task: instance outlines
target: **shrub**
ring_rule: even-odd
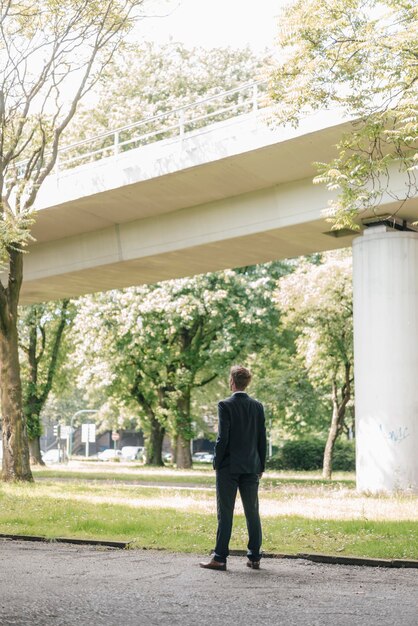
[[[283,466],[285,469],[302,470],[313,470],[322,468],[324,446],[324,442],[318,439],[311,438],[289,441],[285,442],[282,449]]]
[[[267,461],[266,468],[276,470],[295,470],[306,471],[322,469],[325,444],[325,440],[317,438],[306,438],[298,440],[293,440],[285,442],[282,448],[277,454]],[[353,441],[349,441],[338,439],[335,445],[334,450],[332,467],[334,471],[355,471],[355,445]]]
[[[334,471],[355,471],[355,445],[354,441],[349,441],[337,440],[334,450],[332,467]]]
[[[266,469],[275,470],[280,470],[284,469],[283,465],[283,461],[282,457],[281,452],[276,453],[276,454],[266,461]]]

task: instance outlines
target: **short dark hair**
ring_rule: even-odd
[[[235,365],[231,367],[230,373],[230,377],[233,381],[237,390],[244,390],[249,384],[251,380],[252,376],[250,371],[246,368],[240,365]]]

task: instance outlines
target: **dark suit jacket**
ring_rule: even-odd
[[[264,411],[263,405],[244,392],[235,392],[232,396],[218,403],[218,414],[219,424],[213,464],[214,470],[229,466],[231,473],[262,473],[265,469],[266,447],[266,435]]]

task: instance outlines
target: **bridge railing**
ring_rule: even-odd
[[[197,131],[213,123],[226,120],[245,114],[255,113],[266,104],[267,83],[263,81],[258,81],[208,97],[191,104],[180,107],[98,135],[62,148],[58,152],[58,156],[55,168],[56,173],[84,164],[120,154],[129,150],[163,140],[172,139],[181,142],[188,133]]]

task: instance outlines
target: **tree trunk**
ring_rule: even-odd
[[[164,466],[162,458],[162,447],[165,430],[156,418],[152,417],[150,420],[150,431],[148,439],[146,443],[146,464],[154,466]]]
[[[16,246],[7,250],[9,257],[9,272],[7,289],[0,281],[0,388],[2,423],[3,451],[2,474],[2,481],[33,481],[33,477],[30,469],[28,439],[25,419],[22,408],[22,392],[18,351],[18,332],[17,328],[18,312],[18,304],[23,272],[23,254]]]
[[[171,441],[172,455],[172,461],[173,465],[177,465],[177,436],[173,436]]]
[[[338,400],[336,396],[337,391],[335,382],[333,385],[333,408],[331,424],[328,434],[327,440],[324,452],[323,465],[323,472],[322,474],[324,479],[331,479],[332,475],[332,459],[334,447],[338,434]]]
[[[40,439],[41,438],[37,437],[29,441],[30,463],[32,465],[37,465],[46,466],[42,458],[40,444]]]
[[[181,435],[177,435],[176,458],[176,464],[177,468],[182,469],[188,469],[192,468],[192,462],[190,446],[190,440],[186,439]]]
[[[192,438],[192,427],[190,415],[190,406],[191,394],[190,389],[186,389],[182,396],[178,399],[177,404],[176,429],[176,466],[180,469],[188,469],[192,468],[192,462],[190,446],[190,442]]]
[[[22,394],[18,353],[17,322],[17,311],[16,316],[11,319],[7,334],[3,326],[0,336],[0,381],[3,441],[3,452],[2,481],[33,481],[33,477],[30,469],[28,440],[26,426],[22,408]]]
[[[323,467],[323,471],[322,475],[324,479],[331,479],[332,475],[332,462],[333,452],[336,440],[343,427],[346,408],[351,396],[351,385],[350,374],[351,364],[347,362],[345,365],[345,381],[341,391],[341,404],[339,404],[338,397],[338,389],[335,377],[332,384],[333,394],[333,410],[331,424],[324,452]]]

